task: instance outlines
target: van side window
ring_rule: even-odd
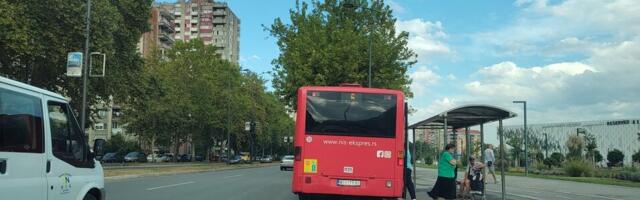
[[[83,135],[78,126],[68,106],[64,103],[52,102],[48,102],[48,108],[52,141],[52,147],[54,156],[77,167],[85,165],[87,149],[86,148],[86,143],[84,142]]]
[[[43,119],[42,104],[39,98],[15,92],[0,88],[0,152],[13,152],[36,153],[44,153],[43,125]]]

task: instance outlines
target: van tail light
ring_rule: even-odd
[[[300,146],[296,146],[294,149],[294,157],[295,161],[300,161],[301,159],[301,148]]]
[[[398,151],[398,166],[403,166],[404,162],[404,151]]]

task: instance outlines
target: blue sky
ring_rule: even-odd
[[[517,118],[506,120],[505,125],[522,124],[522,106],[512,104],[512,100],[528,100],[529,123],[540,123],[631,118],[640,118],[640,34],[640,2],[632,0],[613,0],[609,1],[591,0],[545,0],[483,1],[453,0],[442,1],[428,0],[387,0],[397,18],[396,28],[410,33],[409,47],[419,55],[418,62],[409,72],[413,82],[411,86],[416,95],[410,102],[418,111],[409,118],[411,123],[451,108],[467,104],[489,104],[499,106],[520,114]],[[227,3],[241,20],[241,65],[254,71],[264,72],[272,69],[271,62],[279,53],[274,39],[263,29],[263,25],[270,25],[277,16],[288,22],[288,10],[295,6],[295,1],[261,1],[231,0]],[[489,143],[496,143],[495,125],[485,126]]]

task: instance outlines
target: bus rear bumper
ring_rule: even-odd
[[[401,180],[370,178],[344,178],[320,176],[299,176],[299,181],[294,181],[294,184],[298,184],[299,187],[293,186],[293,192],[297,194],[308,194],[331,195],[360,196],[394,198],[402,197],[402,191],[404,186],[402,180]],[[338,180],[356,180],[360,181],[360,186],[340,186],[337,184]]]

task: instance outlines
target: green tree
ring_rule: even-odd
[[[80,110],[81,89],[82,83],[80,78],[74,78],[66,77],[66,63],[67,53],[84,49],[85,35],[85,18],[86,6],[83,1],[65,0],[46,1],[34,0],[17,1],[13,0],[0,0],[0,25],[2,29],[0,33],[0,75],[4,76],[42,88],[56,92],[71,98],[74,109]],[[91,20],[91,35],[90,44],[92,52],[100,52],[107,55],[106,66],[107,64],[106,78],[90,78],[88,101],[89,105],[110,101],[109,96],[113,95],[115,99],[124,101],[137,94],[130,86],[136,84],[143,63],[137,51],[137,43],[142,33],[148,30],[148,21],[152,0],[140,1],[93,1]]]
[[[344,1],[332,0],[321,1],[315,0],[310,3],[296,1],[296,8],[291,10],[289,18],[292,24],[286,24],[278,17],[271,26],[266,28],[276,40],[281,53],[273,62],[274,66],[274,74],[273,85],[277,93],[290,108],[296,110],[296,94],[299,87],[307,85],[337,85],[341,83],[358,83],[366,86],[368,71],[368,42],[370,36],[372,41],[372,56],[373,60],[372,77],[372,87],[402,90],[411,97],[408,86],[410,82],[407,71],[415,62],[415,54],[407,47],[408,33],[404,32],[396,32],[395,25],[396,19],[392,14],[392,9],[381,0],[366,1],[362,0],[355,1],[356,8],[348,8],[344,5]]]
[[[554,166],[559,167],[561,166],[564,161],[565,158],[564,157],[562,154],[558,152],[553,152],[549,157],[544,160],[544,164],[549,166],[550,167]]]
[[[623,152],[617,149],[615,149],[607,153],[607,159],[611,165],[616,166],[622,163],[624,158],[624,156]]]
[[[140,151],[140,148],[137,142],[134,141],[126,140],[124,136],[120,134],[115,134],[111,136],[111,138],[107,142],[105,146],[105,148],[106,152],[113,153],[111,152],[116,153],[122,156],[130,152],[136,151]]]
[[[582,152],[584,148],[585,144],[585,143],[582,137],[575,135],[570,135],[565,144],[568,150],[567,159],[582,159]]]

